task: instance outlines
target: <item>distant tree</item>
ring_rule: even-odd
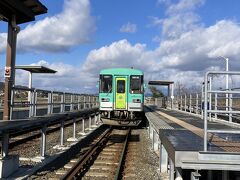
[[[149,88],[152,94],[152,97],[155,98],[163,97],[164,95],[161,90],[158,89],[154,86],[150,86]]]
[[[180,95],[184,94],[185,90],[184,85],[182,84],[178,81],[177,81],[174,86],[175,86],[175,94],[178,96],[182,96]]]
[[[185,94],[189,94],[200,93],[201,91],[201,86],[197,85],[192,85],[191,87],[187,87],[183,85],[183,84],[178,81],[175,83],[175,95],[180,96]]]
[[[189,93],[193,94],[194,93],[201,93],[201,86],[199,85],[192,85],[192,86],[188,88]]]

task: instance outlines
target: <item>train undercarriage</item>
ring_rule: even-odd
[[[117,111],[101,111],[101,119],[104,125],[105,124],[116,126],[138,126],[141,122],[143,118],[144,112],[129,111],[123,110],[125,111],[119,110],[115,110]]]

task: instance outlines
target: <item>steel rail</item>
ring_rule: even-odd
[[[74,166],[74,167],[69,170],[61,179],[62,180],[72,180],[77,178],[83,169],[85,164],[91,159],[92,159],[92,156],[101,148],[104,143],[105,142],[107,141],[109,136],[110,136],[112,129],[113,128],[110,128],[102,134],[97,142],[82,156]]]
[[[114,177],[114,180],[118,180],[121,179],[122,174],[121,174],[123,166],[123,164],[125,157],[126,152],[128,144],[129,138],[131,134],[131,128],[129,128],[127,134],[126,138],[125,139],[123,150],[121,154],[120,160],[117,168],[116,173]]]

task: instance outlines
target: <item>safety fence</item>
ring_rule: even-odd
[[[226,91],[224,90],[220,90],[216,93],[212,94],[212,93],[208,95],[207,102],[207,109],[210,109],[215,111],[208,114],[210,120],[215,119],[221,119],[231,123],[231,122],[236,123],[240,123],[240,115],[236,113],[228,113],[224,111],[227,110],[240,110],[240,96],[237,96],[236,92],[235,94],[228,93],[226,97]],[[171,98],[167,97],[155,98],[149,98],[145,102],[149,104],[154,105],[161,108],[167,108],[171,109],[178,110],[202,116],[203,119],[204,111],[204,98],[203,91],[202,93],[198,93],[186,94],[179,96],[175,96],[174,100],[173,101],[173,107],[171,107]],[[228,89],[235,92],[240,88],[235,88],[233,89]]]
[[[237,77],[236,80],[238,80],[240,76],[240,72],[228,71],[209,71],[211,72],[206,72],[201,92],[197,93],[193,93],[185,94],[179,96],[175,96],[174,99],[169,97],[155,98],[146,98],[145,102],[148,104],[151,104],[161,108],[168,108],[181,111],[199,116],[203,119],[204,123],[204,151],[208,151],[208,138],[210,134],[222,134],[220,133],[229,134],[240,134],[240,130],[223,130],[208,128],[208,123],[212,121],[217,121],[231,125],[233,127],[240,127],[240,88],[238,87],[238,83],[232,83],[230,88],[224,89],[220,88],[215,84],[219,83],[215,77],[220,77],[224,76],[227,78],[234,76]],[[222,81],[219,82],[222,83]]]
[[[98,107],[98,95],[81,94],[71,93],[65,92],[53,91],[38,89],[33,88],[31,89],[23,87],[13,87],[11,94],[10,117],[10,119],[18,119],[30,117],[41,116],[49,114],[57,113],[61,113],[69,111],[81,110],[82,109]]]
[[[214,129],[209,129],[208,127],[208,123],[212,118],[213,113],[215,118],[216,117],[220,114],[225,114],[229,117],[227,121],[232,124],[233,120],[235,121],[233,122],[239,123],[239,118],[240,111],[238,106],[240,97],[239,98],[240,93],[239,88],[235,88],[233,87],[223,90],[214,89],[214,86],[212,85],[213,77],[215,76],[224,75],[228,78],[229,74],[231,76],[239,76],[240,72],[228,71],[208,71],[210,72],[206,72],[204,79],[204,101],[203,112],[204,112],[203,116],[204,122],[204,151],[208,151],[208,135],[209,133],[214,134],[222,134],[220,133],[229,134],[240,134],[240,130],[238,129],[232,129],[220,130],[216,128]],[[217,102],[219,93],[220,94],[224,94],[226,98],[226,106],[220,109]],[[212,106],[212,96],[214,96],[215,97],[214,102],[215,102],[214,106]],[[234,108],[233,105],[237,105]]]

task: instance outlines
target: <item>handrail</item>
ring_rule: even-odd
[[[224,90],[212,90],[212,80],[211,75],[236,75],[240,76],[240,71],[210,71],[205,73],[204,80],[204,108],[204,117],[203,115],[204,121],[204,152],[208,151],[208,133],[230,133],[239,134],[240,132],[237,130],[230,130],[232,131],[226,130],[208,129],[208,120],[211,120],[212,116],[212,112],[213,113],[215,114],[215,118],[217,118],[217,114],[224,114],[222,113],[228,114],[229,118],[229,123],[232,123],[232,119],[234,114],[240,114],[240,111],[237,109],[232,107],[233,103],[232,101],[233,97],[233,94],[240,94],[240,91],[234,91],[234,89],[233,88],[229,88]],[[226,100],[226,107],[225,109],[221,109],[217,108],[219,107],[217,103],[218,98],[218,94],[226,94],[226,98],[224,99],[228,100],[228,104]],[[214,105],[213,107],[211,99],[213,94],[215,98]],[[214,110],[211,108],[214,107]]]
[[[13,109],[16,108],[29,108],[29,117],[33,117],[36,116],[38,107],[42,106],[40,107],[46,106],[47,112],[47,114],[52,114],[55,108],[61,108],[57,111],[61,112],[79,110],[83,108],[88,108],[95,107],[97,103],[97,96],[93,95],[66,92],[54,91],[40,89],[14,86],[12,90],[12,98],[10,108],[11,106],[10,113],[10,119],[12,119]],[[27,94],[22,93],[24,94],[21,95],[21,91],[25,92],[26,93],[27,91]],[[22,101],[19,101],[18,98],[21,98]],[[19,97],[16,96],[19,95]]]

